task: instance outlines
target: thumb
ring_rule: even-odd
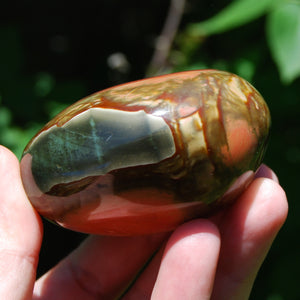
[[[19,163],[16,157],[7,149],[0,145],[0,299],[31,299],[36,275],[36,270],[42,237],[42,225],[41,220],[29,202],[23,188],[20,176],[20,172]]]

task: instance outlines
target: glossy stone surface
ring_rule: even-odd
[[[106,89],[81,100],[63,111],[47,124],[30,142],[25,149],[21,162],[21,171],[24,187],[29,198],[33,205],[41,215],[69,229],[90,233],[113,235],[136,235],[171,230],[185,221],[200,216],[204,216],[233,201],[240,195],[251,181],[257,168],[261,162],[265,149],[269,131],[270,117],[268,108],[261,96],[249,83],[233,74],[214,70],[202,70],[178,73],[146,79]]]

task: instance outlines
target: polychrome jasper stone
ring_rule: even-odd
[[[112,235],[138,235],[171,230],[185,221],[201,216],[205,216],[236,199],[252,181],[255,172],[262,160],[269,132],[270,116],[267,106],[259,92],[246,81],[235,75],[225,72],[213,70],[202,70],[178,73],[146,79],[117,86],[101,91],[81,100],[60,113],[35,135],[25,149],[21,162],[21,173],[25,190],[31,202],[40,214],[66,228],[89,233]]]

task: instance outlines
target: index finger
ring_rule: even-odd
[[[115,299],[123,293],[137,276],[141,270],[161,245],[168,234],[156,234],[147,236],[125,237],[97,236],[90,236],[82,245],[63,260],[55,267],[39,279],[36,284],[34,290],[34,299],[55,299],[59,289],[59,296],[63,299],[102,299]]]

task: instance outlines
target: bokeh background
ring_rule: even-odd
[[[237,1],[215,0],[154,0],[150,1],[130,0],[87,0],[81,2],[53,0],[49,1],[26,0],[20,1],[7,1],[1,4],[0,17],[0,143],[8,147],[20,158],[25,145],[38,129],[63,108],[84,96],[113,85],[158,74],[191,69],[214,68],[234,72],[250,81],[266,99],[272,114],[272,130],[270,144],[264,161],[275,170],[287,194],[290,208],[288,219],[276,240],[257,277],[251,299],[288,300],[299,299],[300,265],[300,245],[299,241],[300,223],[300,209],[297,190],[299,186],[300,144],[300,2],[296,0],[241,0]],[[85,236],[55,226],[46,221],[44,238],[38,272],[39,276],[54,265],[78,244]]]

